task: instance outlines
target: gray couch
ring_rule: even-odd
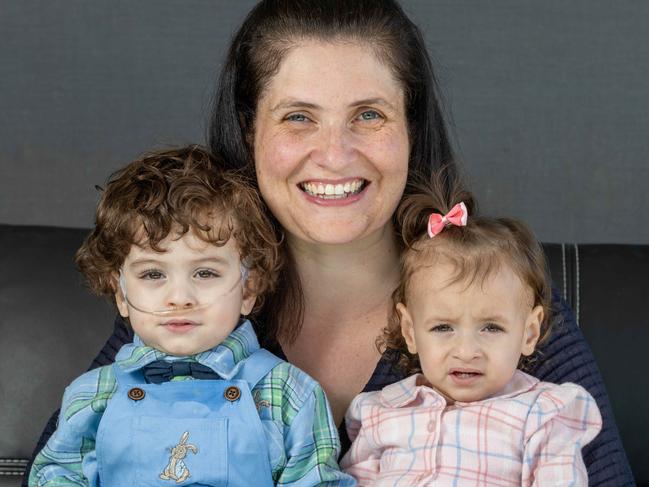
[[[75,377],[87,368],[111,332],[115,313],[110,303],[89,295],[71,259],[88,230],[50,227],[35,227],[0,225],[0,449],[0,486],[18,486],[25,465],[48,418],[59,405],[63,388]],[[649,300],[649,246],[549,244],[545,246],[555,283],[577,314],[580,325],[596,357],[606,383],[624,445],[639,485],[649,485],[649,464],[644,448],[649,432],[649,381],[643,354],[649,353],[649,312],[645,306]]]

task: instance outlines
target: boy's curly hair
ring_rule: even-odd
[[[180,148],[148,153],[111,175],[101,195],[96,211],[95,226],[76,254],[75,262],[94,293],[113,298],[117,288],[117,274],[133,245],[147,246],[156,251],[163,251],[159,245],[169,234],[177,234],[178,238],[191,230],[200,239],[218,246],[224,245],[230,238],[234,238],[242,260],[249,269],[257,298],[253,315],[262,307],[264,294],[274,289],[282,262],[276,233],[267,216],[267,210],[253,186],[240,174],[222,169],[225,164],[198,144]],[[215,217],[219,220],[218,228],[211,225]]]
[[[423,267],[433,266],[440,262],[451,263],[455,270],[450,284],[458,282],[482,282],[503,265],[508,266],[533,293],[534,306],[542,305],[544,313],[540,336],[535,353],[528,357],[521,357],[518,368],[527,369],[538,356],[538,346],[548,339],[551,329],[550,309],[551,289],[548,269],[545,256],[541,246],[527,226],[521,222],[510,218],[492,218],[476,216],[476,203],[471,193],[461,188],[457,180],[450,182],[446,172],[443,168],[435,175],[429,184],[415,183],[415,191],[405,197],[397,210],[396,218],[405,247],[401,256],[401,273],[400,282],[393,294],[393,308],[387,326],[376,342],[380,351],[391,350],[397,366],[409,375],[421,371],[417,355],[410,354],[401,332],[400,317],[395,305],[402,303],[407,306],[410,293],[409,287],[412,275]],[[427,232],[428,219],[432,212],[446,214],[458,202],[464,202],[469,214],[466,227],[449,226],[431,240]]]

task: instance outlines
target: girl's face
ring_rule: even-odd
[[[254,131],[254,153],[257,177],[263,198],[289,235],[308,242],[324,244],[340,244],[359,240],[381,231],[388,225],[404,190],[408,168],[409,147],[403,90],[386,65],[380,62],[370,48],[356,43],[304,41],[287,54],[259,100]]]
[[[533,307],[532,292],[507,265],[502,265],[481,282],[459,282],[448,284],[455,268],[450,264],[443,262],[439,265],[423,267],[412,276],[407,306],[400,303],[397,307],[401,317],[401,328],[410,353],[418,354],[423,374],[430,385],[452,401],[469,402],[485,399],[500,392],[514,375],[521,355],[527,356],[532,353],[540,335],[540,325],[543,319],[542,306]]]
[[[159,244],[165,252],[157,252],[150,248],[133,245],[122,266],[121,288],[115,295],[118,308],[121,315],[128,318],[135,333],[139,335],[145,344],[171,355],[182,356],[193,355],[212,348],[221,343],[235,328],[241,315],[249,314],[256,298],[247,288],[241,274],[241,264],[238,250],[232,239],[220,247],[201,240],[191,231],[179,238],[171,234]]]

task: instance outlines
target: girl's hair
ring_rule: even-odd
[[[405,248],[401,257],[401,275],[399,285],[393,294],[393,307],[388,323],[377,343],[380,351],[394,350],[397,365],[408,374],[421,371],[417,355],[409,353],[401,331],[400,318],[395,305],[402,303],[407,306],[411,294],[410,285],[412,275],[422,267],[435,266],[438,262],[450,263],[455,270],[449,284],[460,282],[468,285],[482,282],[503,266],[508,266],[533,293],[534,307],[542,305],[544,314],[538,345],[546,341],[551,331],[550,308],[551,290],[546,258],[541,246],[529,228],[519,221],[508,218],[490,218],[475,215],[475,202],[471,194],[454,183],[449,186],[444,171],[440,171],[429,185],[417,184],[417,192],[406,196],[396,212]],[[464,202],[469,213],[466,226],[449,226],[433,238],[429,237],[427,230],[429,216],[434,212],[445,215],[459,202]],[[518,367],[527,368],[535,359],[538,352],[529,357],[521,357]],[[444,189],[451,187],[450,200],[444,197]]]
[[[257,107],[260,98],[288,52],[306,39],[327,42],[350,41],[371,48],[380,60],[390,68],[404,89],[410,148],[409,177],[426,177],[443,164],[452,164],[453,156],[442,112],[440,92],[422,35],[395,0],[262,0],[250,12],[232,41],[220,79],[214,102],[209,133],[209,143],[214,151],[222,154],[231,167],[244,170],[254,178],[254,159],[252,144]],[[279,337],[290,342],[297,336],[302,323],[303,307],[302,289],[288,251],[285,247],[287,266],[276,293],[269,297],[264,311],[266,332],[261,334],[261,340],[275,341]]]
[[[111,175],[101,195],[96,212],[95,227],[77,252],[75,261],[94,293],[114,298],[117,287],[116,276],[133,245],[147,246],[156,251],[164,251],[159,244],[171,234],[178,238],[191,231],[200,239],[218,246],[224,245],[230,238],[234,238],[242,260],[250,270],[254,291],[258,297],[253,314],[263,305],[263,294],[273,290],[281,264],[277,240],[272,226],[266,216],[266,210],[257,192],[243,176],[223,171],[224,163],[201,147],[194,145],[181,148],[146,154]]]

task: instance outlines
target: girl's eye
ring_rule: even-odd
[[[440,324],[432,327],[430,331],[440,333],[448,332],[452,331],[452,327],[448,324]]]
[[[207,269],[199,269],[195,274],[195,276],[201,279],[209,279],[221,277],[217,273],[211,270]]]
[[[501,332],[505,330],[500,326],[496,324],[492,323],[487,323],[484,327],[483,329],[488,332],[494,333],[497,332]]]
[[[140,279],[151,280],[159,280],[164,278],[164,274],[160,271],[156,270],[149,270],[142,272],[139,277]]]

